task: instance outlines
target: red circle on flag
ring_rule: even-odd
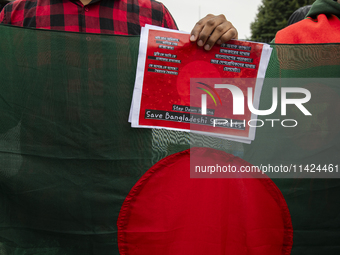
[[[290,254],[292,243],[293,233],[291,219],[287,205],[281,193],[275,184],[269,178],[190,178],[190,161],[192,165],[199,157],[201,163],[203,154],[209,163],[213,159],[214,164],[221,166],[230,164],[239,166],[252,166],[245,161],[224,152],[208,148],[193,148],[189,150],[171,155],[160,161],[147,171],[131,190],[123,204],[118,219],[118,242],[120,255],[154,255],[167,254],[186,255],[190,254],[215,255],[221,254],[274,255]]]

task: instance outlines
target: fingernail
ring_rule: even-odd
[[[204,45],[203,41],[201,40],[199,40],[197,44],[199,45],[197,46],[201,46],[200,47]]]
[[[217,44],[222,44],[222,41],[219,39],[217,42]]]
[[[204,48],[206,50],[210,50],[210,45],[205,45]]]
[[[191,41],[195,41],[195,35],[191,35],[190,40]]]

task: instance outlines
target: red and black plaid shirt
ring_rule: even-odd
[[[139,35],[141,27],[146,24],[150,24],[168,28],[177,29],[176,23],[169,12],[163,4],[153,0],[92,0],[91,3],[85,6],[79,0],[18,0],[6,5],[0,15],[0,23],[9,24],[20,26],[46,29],[92,33],[99,33],[123,35]]]

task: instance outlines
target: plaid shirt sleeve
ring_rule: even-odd
[[[0,23],[9,24],[18,26],[57,30],[77,32],[109,34],[130,35],[140,35],[140,28],[146,24],[150,24],[173,29],[177,29],[177,25],[167,8],[160,2],[153,0],[92,0],[90,4],[85,6],[78,0],[17,0],[6,5],[0,15]]]
[[[0,23],[6,24],[4,17],[4,14],[5,10],[3,9],[0,13]]]
[[[174,19],[166,7],[163,4],[163,14],[164,12],[163,24],[162,26],[166,28],[174,29],[178,29],[177,25]]]

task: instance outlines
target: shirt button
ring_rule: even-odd
[[[85,7],[85,11],[88,12],[89,10],[89,8],[87,7]]]

